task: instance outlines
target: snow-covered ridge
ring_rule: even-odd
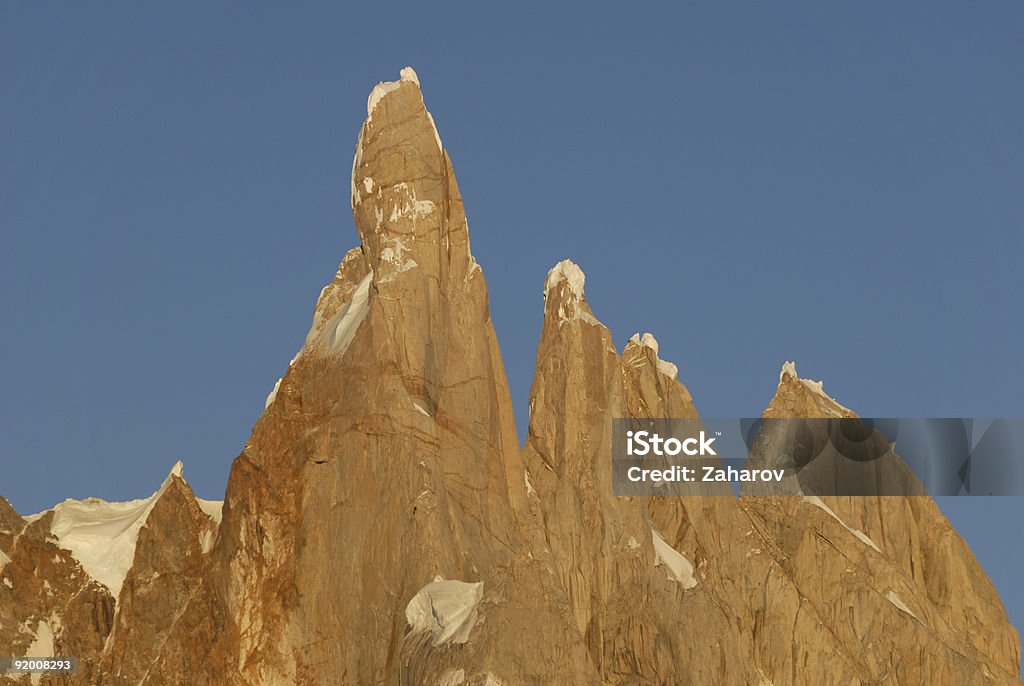
[[[779,383],[782,384],[787,377],[799,382],[805,388],[812,393],[826,400],[837,407],[840,412],[848,412],[852,414],[852,410],[844,406],[823,391],[823,381],[814,381],[800,378],[797,374],[795,362],[789,361],[785,361],[779,374]]]
[[[153,508],[175,478],[182,478],[183,464],[178,460],[158,490],[150,498],[121,502],[110,502],[95,498],[80,500],[68,499],[54,507],[50,531],[57,539],[57,546],[69,551],[90,577],[109,589],[114,598],[118,598],[125,578],[133,563],[138,534],[145,524]],[[213,501],[198,501],[202,509],[219,523],[221,502]],[[28,522],[36,521],[48,511],[25,517]]]
[[[432,645],[437,646],[448,642],[465,643],[477,619],[477,610],[483,594],[483,582],[471,583],[437,577],[435,581],[424,586],[412,599],[406,607],[406,620],[414,631],[429,631],[433,636]]]

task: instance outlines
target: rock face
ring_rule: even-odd
[[[639,684],[1019,684],[1019,640],[986,576],[930,498],[820,498],[796,489],[791,497],[731,494],[727,486],[672,497],[626,498],[611,496],[611,418],[699,418],[693,400],[650,334],[632,337],[620,354],[586,300],[583,271],[566,259],[547,277],[527,442],[521,450],[481,269],[471,254],[465,211],[451,164],[411,68],[400,79],[373,88],[353,161],[351,198],[360,244],[348,252],[318,299],[306,341],[266,400],[266,408],[232,467],[223,505],[196,500],[177,465],[153,497],[132,503],[66,502],[43,514],[23,519],[0,498],[0,643],[13,655],[76,655],[82,663],[75,676],[0,676],[0,683],[134,684]],[[765,417],[855,417],[787,363]]]

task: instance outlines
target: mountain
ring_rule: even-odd
[[[693,399],[651,334],[633,336],[620,353],[586,299],[584,272],[568,259],[554,266],[544,284],[543,318],[525,447],[520,447],[482,270],[472,254],[464,205],[449,158],[411,67],[396,82],[380,83],[370,94],[352,165],[351,204],[360,239],[319,296],[305,342],[271,392],[246,444],[233,462],[223,504],[196,499],[177,464],[153,496],[133,502],[67,501],[41,514],[23,518],[0,498],[0,638],[11,655],[76,655],[81,661],[75,675],[0,676],[0,683],[123,684],[429,684],[489,686],[524,684],[1019,684],[1020,643],[986,575],[929,497],[819,497],[796,488],[791,496],[732,494],[727,485],[701,488],[670,497],[614,497],[611,486],[611,419],[700,418]],[[765,417],[855,417],[787,363]],[[779,460],[778,454],[757,454],[751,460]]]

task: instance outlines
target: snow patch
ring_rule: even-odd
[[[477,620],[479,604],[483,594],[483,582],[471,583],[453,580],[439,579],[424,586],[412,599],[406,607],[406,620],[414,631],[429,631],[433,636],[432,645],[436,646],[450,642],[464,644]]]
[[[659,359],[657,363],[657,369],[663,374],[673,379],[677,378],[678,368],[675,364]]]
[[[830,508],[816,495],[803,496],[803,500],[826,512],[830,516],[838,522],[848,531],[863,543],[869,546],[879,552],[881,552],[880,548],[865,534],[859,530],[850,527]]]
[[[651,348],[656,356],[659,354],[659,344],[655,337],[650,332],[645,332],[640,338],[639,343],[641,346]]]
[[[80,500],[66,500],[53,508],[54,515],[50,531],[57,539],[58,546],[69,551],[90,577],[109,589],[114,598],[118,599],[124,579],[133,562],[138,533],[145,524],[152,509],[175,477],[182,477],[182,464],[179,460],[156,493],[149,498],[123,502],[109,502],[95,498]],[[25,518],[35,522],[44,512]]]
[[[374,183],[372,177],[365,177],[363,180],[363,185],[367,193],[372,193]]]
[[[275,399],[281,384],[283,377],[278,377],[280,378],[276,381],[272,390],[268,395],[265,401],[265,409],[269,408],[269,406],[273,403]]]
[[[6,564],[10,563],[11,559],[0,549],[0,571],[2,571]]]
[[[201,510],[215,522],[219,526],[222,520],[222,515],[223,501],[215,501],[196,498],[196,501]]]
[[[337,312],[325,325],[321,331],[311,330],[307,337],[304,348],[321,347],[329,353],[339,355],[343,354],[353,339],[359,327],[369,310],[369,290],[373,275],[372,269],[360,282],[354,292],[350,301]]]
[[[411,188],[404,181],[392,187],[397,191],[404,193],[405,198],[398,198],[392,208],[388,218],[391,223],[395,223],[404,218],[409,217],[413,219],[414,226],[417,219],[428,216],[437,212],[437,208],[434,202],[429,200],[417,200],[415,187]],[[382,210],[378,216],[378,227],[382,223],[383,215]]]
[[[213,530],[204,531],[200,536],[200,541],[201,551],[204,555],[210,552],[213,546],[215,539],[217,533]]]
[[[656,556],[655,566],[666,565],[675,579],[681,584],[684,589],[690,589],[697,585],[693,565],[683,555],[667,544],[659,534],[652,529],[652,538]]]
[[[389,242],[392,244],[384,248],[381,252],[381,260],[393,264],[400,265],[402,261],[402,255],[409,250],[404,245],[401,236],[396,236],[392,238],[385,238],[385,242]],[[391,220],[394,221],[394,214]]]
[[[425,416],[430,417],[430,413],[416,402],[411,402],[416,410]]]
[[[41,620],[37,627],[33,641],[28,647],[24,656],[28,658],[39,657],[53,657],[57,656],[54,643],[54,637],[60,630],[60,622],[59,618],[52,616],[49,620]],[[30,679],[33,686],[38,686],[41,680],[42,672],[31,673]]]
[[[431,200],[417,200],[414,204],[413,209],[414,215],[418,217],[428,215],[436,211],[436,206]]]
[[[496,676],[490,672],[487,672],[485,678],[483,686],[504,686],[504,683]]]
[[[909,615],[919,622],[922,621],[917,616],[906,604],[896,592],[891,590],[886,593],[885,598],[894,606],[901,611]]]

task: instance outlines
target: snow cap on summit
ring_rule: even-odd
[[[785,361],[780,372],[779,380],[781,384],[784,377],[789,376],[795,379],[799,378],[796,371],[795,362],[789,361]]]
[[[400,70],[400,79],[403,81],[410,81],[415,83],[419,86],[419,81],[418,76],[414,69],[410,66],[407,66]]]
[[[550,291],[563,281],[567,283],[572,294],[578,299],[582,299],[584,295],[585,274],[578,266],[569,259],[565,259],[557,263],[549,272],[545,282],[544,295],[546,300]]]

